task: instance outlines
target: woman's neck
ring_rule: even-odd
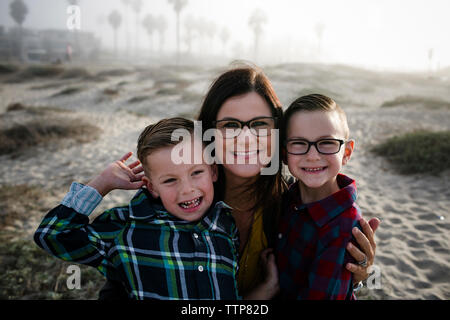
[[[335,178],[329,181],[320,187],[318,188],[311,188],[307,186],[300,180],[297,182],[299,183],[300,195],[303,203],[310,203],[318,201],[326,198],[339,190],[339,186],[335,176]]]
[[[257,177],[244,178],[236,176],[225,171],[225,181],[224,202],[234,208],[240,211],[246,211],[254,207],[255,203],[255,198],[251,189],[249,189],[252,184],[256,181]]]

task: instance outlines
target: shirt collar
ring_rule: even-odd
[[[316,224],[320,227],[324,226],[326,224],[340,214],[351,207],[352,207],[357,198],[356,185],[354,180],[342,174],[337,174],[337,182],[340,188],[340,190],[333,194],[321,200],[306,204],[303,203],[300,196],[300,192],[298,183],[294,183],[289,190],[290,202],[296,212],[306,208],[308,213]]]
[[[153,198],[147,189],[141,188],[132,199],[129,204],[129,215],[131,219],[138,220],[149,220],[147,219],[166,221],[170,221],[179,228],[203,230],[219,227],[216,224],[221,214],[225,214],[228,213],[231,217],[231,207],[226,204],[222,201],[216,202],[199,221],[191,222],[179,219],[168,212],[164,207],[159,198],[157,199]]]

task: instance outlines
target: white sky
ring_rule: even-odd
[[[248,19],[255,8],[262,9],[267,15],[268,21],[264,28],[264,38],[261,43],[265,58],[274,63],[297,61],[317,61],[353,64],[370,68],[377,68],[403,70],[423,70],[429,68],[428,49],[433,48],[433,66],[445,67],[450,65],[450,0],[276,0],[188,0],[188,6],[182,11],[181,18],[190,14],[196,17],[203,17],[215,22],[219,29],[225,26],[229,28],[231,36],[228,52],[239,46],[246,52],[250,52],[253,45],[253,35],[248,26]],[[115,8],[125,15],[125,11],[120,0],[80,0],[82,30],[96,32],[102,39],[102,43],[108,47],[112,46],[112,30],[106,21],[106,16]],[[35,28],[66,28],[67,15],[66,10],[68,4],[67,0],[24,0],[30,9],[23,26]],[[175,50],[175,14],[167,0],[144,0],[144,7],[141,12],[141,18],[148,13],[155,15],[163,14],[169,20],[168,39],[166,45],[167,50]],[[9,3],[13,0],[0,0],[0,25],[11,26],[15,23],[9,15]],[[318,53],[318,40],[314,31],[316,23],[323,23],[325,27],[320,53]],[[140,29],[141,47],[147,49],[148,43],[145,31]],[[125,28],[124,23],[119,34],[119,46],[125,46]],[[218,53],[222,47],[217,39],[214,49]],[[134,32],[135,20],[129,22],[130,31]]]

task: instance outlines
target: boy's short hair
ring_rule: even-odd
[[[154,124],[149,125],[143,130],[138,139],[137,150],[137,156],[145,170],[147,167],[146,159],[148,155],[155,151],[164,147],[177,145],[182,140],[172,140],[172,133],[178,129],[186,129],[191,135],[194,131],[194,121],[179,117],[175,117],[173,118],[169,118],[163,119]]]
[[[333,112],[337,112],[341,120],[346,140],[349,136],[349,129],[346,115],[344,111],[334,100],[329,97],[319,94],[310,94],[301,97],[297,99],[293,102],[291,104],[285,112],[283,117],[282,136],[284,142],[287,135],[287,131],[290,119],[295,113],[303,111],[318,111]]]

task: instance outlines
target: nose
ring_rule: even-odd
[[[187,194],[193,193],[195,190],[193,183],[189,180],[191,179],[187,179],[182,181],[180,189],[181,193],[182,194],[186,195]]]
[[[311,146],[307,154],[306,153],[306,158],[309,160],[315,160],[320,159],[320,153],[318,151],[316,146],[315,145],[311,145]]]

